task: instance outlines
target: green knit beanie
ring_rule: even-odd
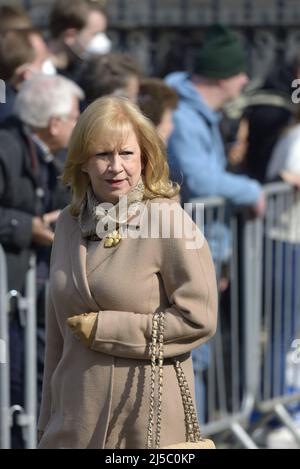
[[[246,66],[245,55],[242,46],[233,32],[224,26],[216,25],[210,28],[206,34],[203,41],[202,46],[195,58],[194,67],[194,73],[208,78],[225,79],[246,71]]]

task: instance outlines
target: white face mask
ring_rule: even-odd
[[[94,36],[88,45],[86,49],[86,51],[90,54],[96,54],[101,55],[106,54],[110,52],[112,47],[112,42],[104,32],[103,33],[99,33]]]
[[[47,59],[43,62],[42,69],[42,73],[46,75],[50,75],[52,76],[57,74],[57,71],[51,59]]]

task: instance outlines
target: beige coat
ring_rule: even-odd
[[[39,448],[145,448],[149,413],[150,377],[149,346],[153,313],[158,310],[165,310],[165,357],[182,356],[182,365],[192,390],[194,386],[192,363],[190,351],[208,340],[216,332],[217,294],[214,268],[206,241],[201,248],[187,250],[186,239],[174,237],[174,220],[171,224],[173,238],[125,238],[115,247],[107,249],[101,240],[87,268],[87,242],[81,235],[78,222],[66,207],[58,221],[52,253],[49,295],[47,313],[47,336],[43,396],[38,428],[44,432]],[[168,362],[164,368],[164,379],[161,446],[185,440],[184,418],[180,393],[173,366]],[[66,323],[67,317],[91,311],[99,312],[97,330],[91,351],[74,338]],[[145,207],[149,209],[154,202],[171,206],[175,212],[175,218],[183,215],[185,221],[192,222],[177,202],[163,199],[145,202]],[[151,215],[139,218],[140,226],[151,219]],[[202,236],[198,230],[197,240]]]

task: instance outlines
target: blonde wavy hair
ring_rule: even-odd
[[[160,197],[172,199],[180,192],[180,186],[169,179],[169,166],[168,166],[165,146],[151,121],[143,115],[137,106],[124,97],[107,96],[94,101],[81,115],[73,132],[70,140],[68,153],[62,178],[63,183],[72,188],[72,198],[70,211],[73,216],[78,216],[82,204],[85,198],[90,181],[88,174],[82,171],[82,165],[92,156],[97,153],[99,146],[107,145],[115,148],[116,142],[121,143],[127,133],[131,130],[135,132],[141,151],[141,156],[144,167],[142,174],[145,187],[144,199],[152,199]]]

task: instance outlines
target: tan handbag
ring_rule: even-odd
[[[164,332],[164,312],[159,312],[154,314],[152,326],[151,357],[151,382],[150,405],[148,426],[147,439],[147,449],[160,449],[160,444],[161,423],[162,403],[163,377],[163,368],[164,354],[163,350]],[[179,360],[174,359],[174,366],[181,394],[185,417],[186,435],[186,442],[172,444],[161,449],[215,449],[215,445],[212,440],[202,438],[198,420],[188,384]],[[156,417],[156,429],[155,442],[153,433],[154,425],[154,410],[156,370],[158,368],[158,401]],[[158,367],[156,365],[158,360]]]

